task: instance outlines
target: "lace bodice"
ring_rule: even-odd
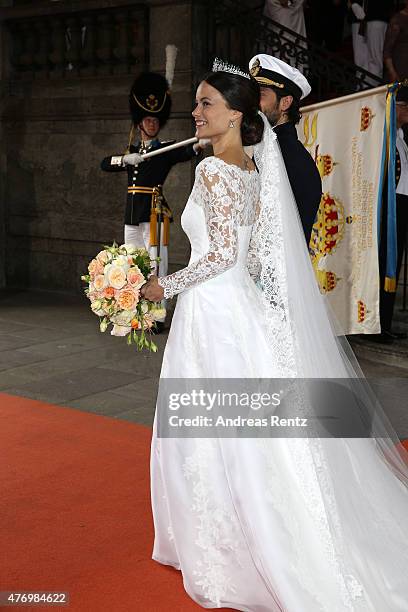
[[[231,268],[236,264],[240,249],[239,228],[252,226],[255,219],[259,195],[259,180],[257,171],[247,172],[216,157],[207,157],[197,166],[194,186],[182,217],[182,224],[190,240],[192,251],[192,257],[188,266],[170,275],[159,279],[159,283],[164,289],[164,297],[169,298],[199,283],[207,281]],[[201,244],[204,231],[208,240],[208,248],[205,253],[200,253],[200,247],[195,246],[195,241]],[[196,204],[203,210],[204,216],[197,215],[196,209],[192,214],[191,209]],[[247,249],[247,243],[241,247]]]

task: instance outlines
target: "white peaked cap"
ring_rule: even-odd
[[[251,59],[249,63],[249,69],[252,76],[258,81],[261,86],[268,87],[281,88],[288,91],[295,97],[301,99],[307,96],[311,91],[311,86],[303,74],[298,69],[275,57],[265,54],[258,54]]]

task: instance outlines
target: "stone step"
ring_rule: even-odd
[[[381,344],[366,340],[363,336],[353,336],[348,338],[353,349],[358,359],[363,359],[372,361],[378,364],[382,363],[383,364],[400,368],[408,369],[408,339],[396,341],[390,345]]]

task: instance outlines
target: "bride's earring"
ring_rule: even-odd
[[[234,122],[231,120],[230,121],[229,126],[230,128],[234,128],[235,126]]]

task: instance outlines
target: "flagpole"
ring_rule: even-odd
[[[359,98],[363,98],[383,92],[386,93],[388,89],[389,85],[384,85],[379,87],[378,87],[357,92],[353,94],[332,99],[314,104],[304,107],[299,110],[302,112],[308,112],[334,105],[344,102],[355,100]]]
[[[198,142],[198,137],[193,137],[183,141],[177,142],[162,148],[151,151],[142,155],[142,159],[144,160],[148,159],[157,155],[162,155],[160,154],[166,153],[174,149],[189,145],[190,144],[194,144]]]

